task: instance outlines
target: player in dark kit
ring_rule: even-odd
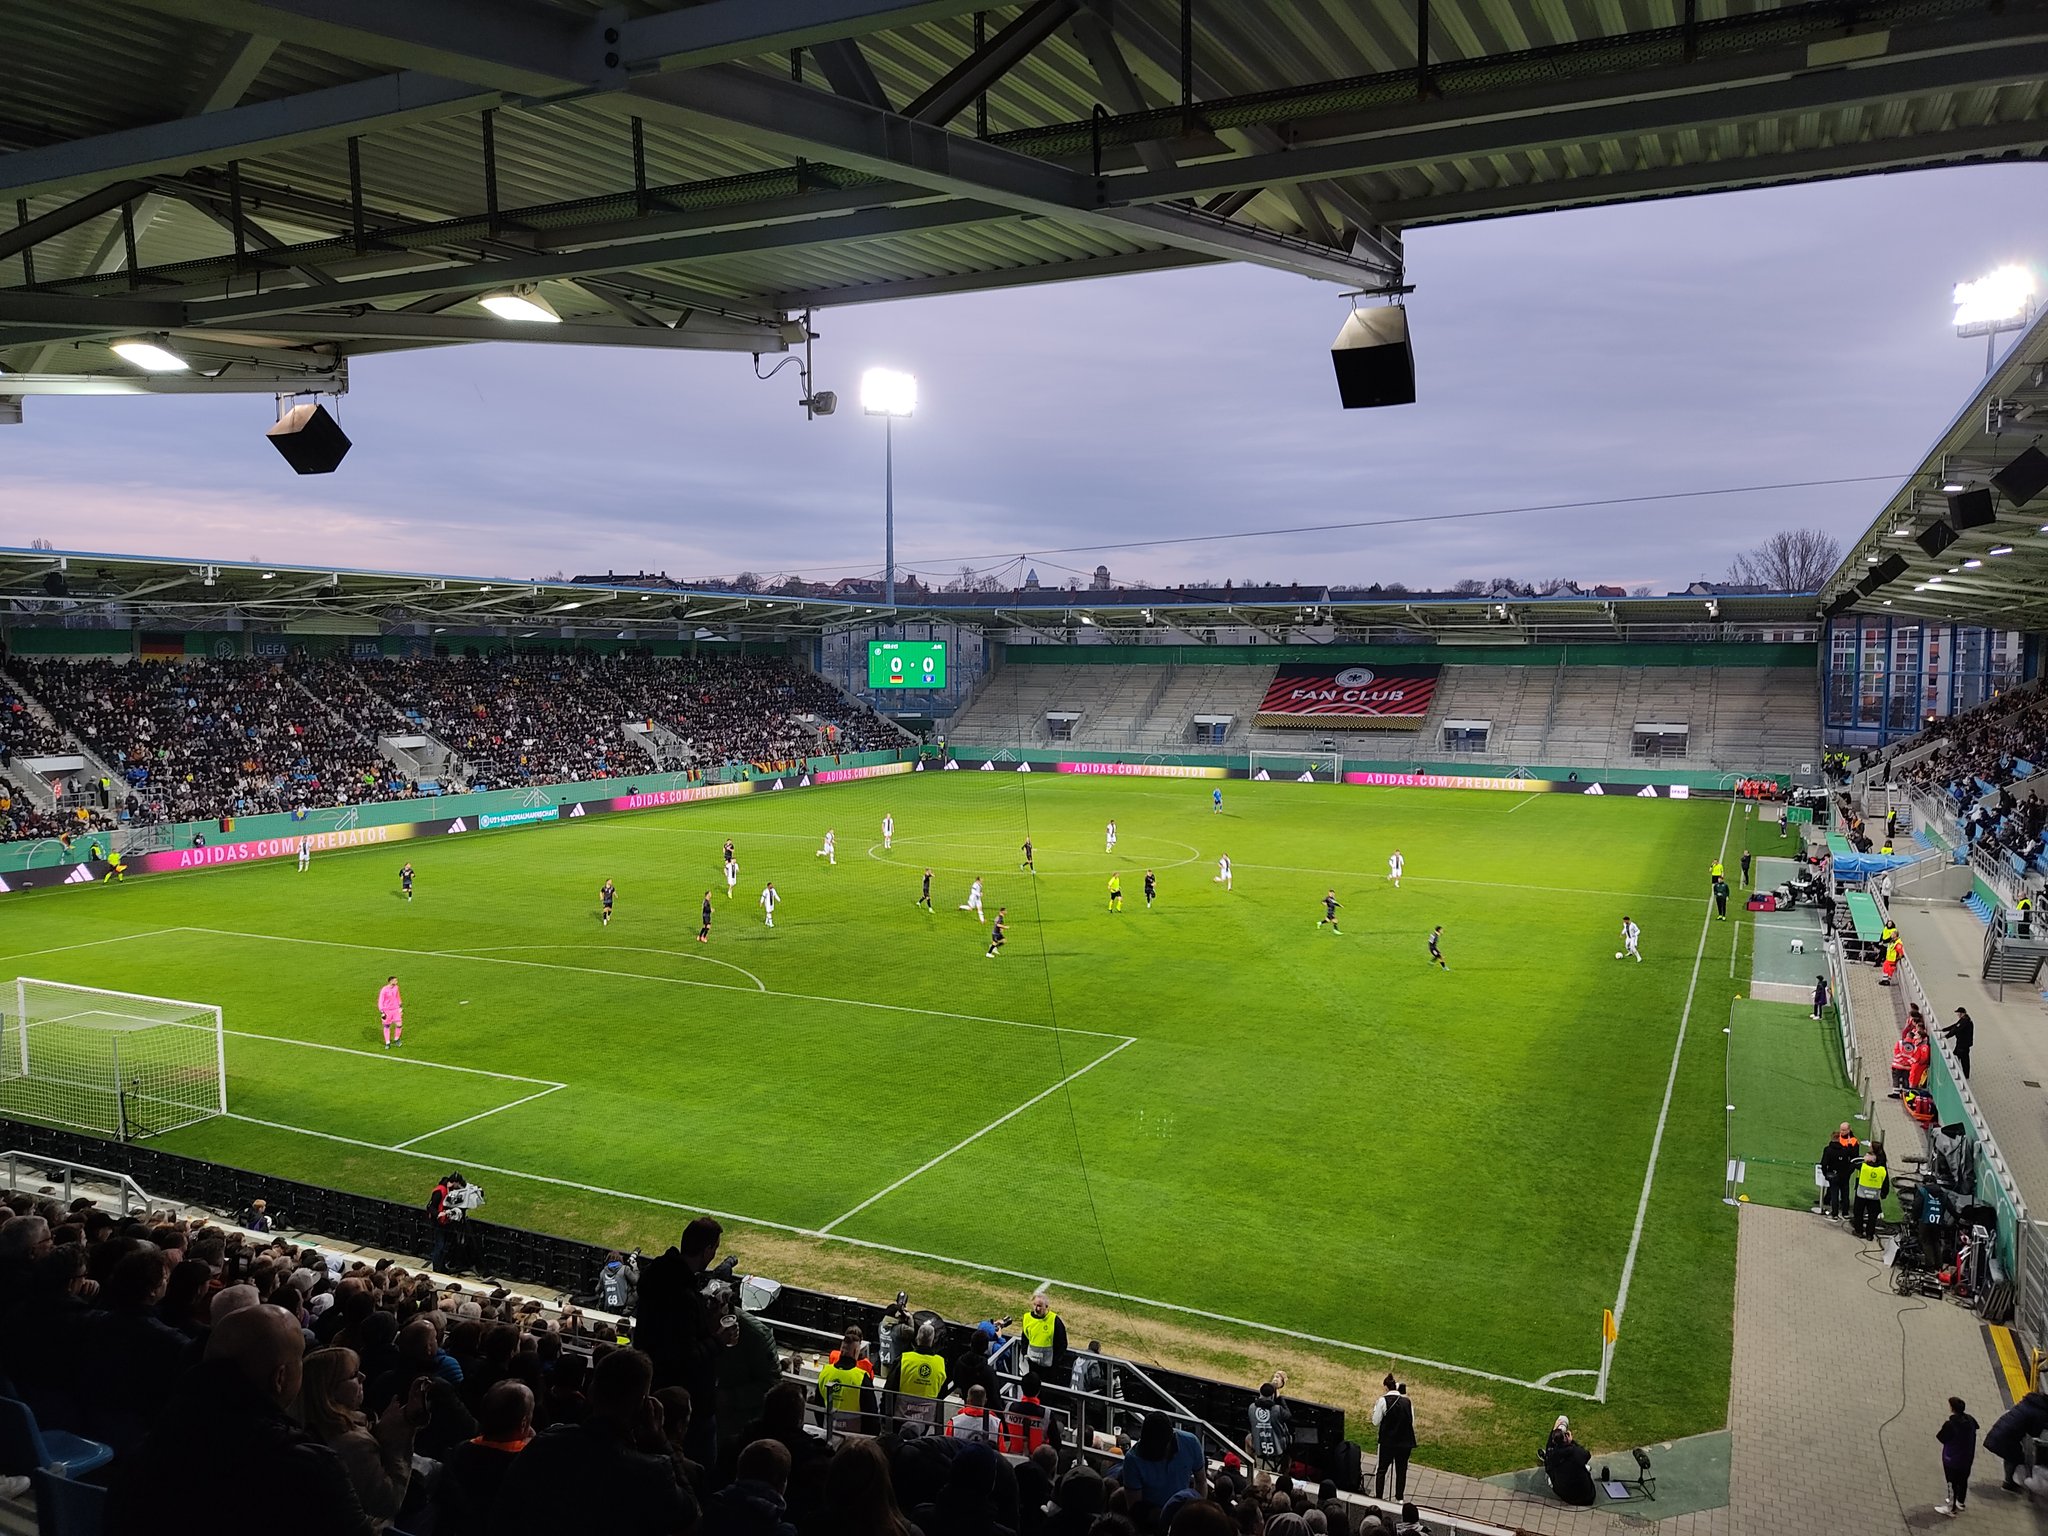
[[[1035,874],[1034,852],[1032,840],[1027,836],[1022,845],[1023,860],[1021,866],[1025,870]]]
[[[1318,928],[1328,925],[1333,933],[1339,933],[1337,914],[1341,904],[1334,894],[1334,889],[1329,889],[1324,898],[1325,916],[1317,922]]]
[[[1150,911],[1156,897],[1156,878],[1154,872],[1148,869],[1145,873],[1143,879],[1143,891],[1146,908]]]
[[[603,926],[608,926],[613,914],[615,895],[615,885],[609,877],[600,888],[602,913],[601,920]]]
[[[402,890],[406,899],[409,903],[413,897],[413,887],[414,875],[413,866],[408,862],[402,866],[400,873]]]
[[[1447,971],[1448,967],[1443,958],[1440,951],[1440,938],[1442,931],[1442,925],[1437,925],[1428,938],[1428,951],[1431,958],[1442,970]]]
[[[999,908],[993,927],[990,944],[985,957],[994,958],[1006,942],[1006,908]]]
[[[934,911],[930,894],[933,875],[932,870],[928,867],[923,870],[921,894],[917,903],[929,913]]]
[[[724,842],[723,859],[726,863],[736,862],[735,847],[733,840],[729,838]]]
[[[708,889],[704,894],[701,906],[700,930],[696,940],[701,943],[707,943],[714,912],[712,892]]]

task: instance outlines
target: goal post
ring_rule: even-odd
[[[212,1005],[20,976],[14,983],[11,1010],[0,1025],[0,1112],[125,1141],[147,1139],[227,1112],[224,1031],[221,1009]]]

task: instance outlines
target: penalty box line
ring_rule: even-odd
[[[165,932],[201,933],[215,936],[346,949],[516,967],[548,969],[644,982],[738,992],[749,990],[720,983],[549,962],[520,960],[454,950],[426,950],[203,927],[187,927]],[[764,988],[757,996],[824,1003],[883,1011],[1121,1041],[1130,1038],[1113,1033],[873,1001]]]
[[[1049,1278],[1034,1273],[797,1225],[495,1165],[460,1159],[470,1170],[695,1215],[700,1214],[745,1226],[1021,1281],[1038,1289],[1054,1289],[1111,1300],[1365,1356],[1419,1366],[1582,1401],[1596,1401],[1593,1394],[1554,1385],[1555,1373],[1533,1381],[1497,1372],[1330,1337],[1106,1288]],[[351,1137],[230,1112],[224,1118],[275,1130],[443,1165],[448,1156],[414,1150],[410,1145],[389,1146]]]
[[[908,1184],[918,1177],[1030,1109],[1106,1062],[1136,1042],[1135,1037],[1129,1037],[1083,1067],[1059,1079],[1032,1097],[968,1136],[818,1229],[819,1235],[830,1235],[834,1229]]]

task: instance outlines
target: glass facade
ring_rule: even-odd
[[[1829,744],[1875,746],[1918,733],[1928,719],[1959,713],[1977,707],[2025,679],[2025,648],[2017,632],[1966,625],[1850,614],[1829,619],[1824,650],[1824,735]]]

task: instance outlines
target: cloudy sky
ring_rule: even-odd
[[[28,424],[0,431],[0,543],[47,537],[63,548],[522,576],[603,571],[841,575],[877,571],[881,557],[881,426],[852,407],[861,369],[887,363],[920,375],[920,413],[897,431],[898,564],[938,575],[1027,553],[1047,583],[1106,562],[1119,581],[1401,581],[1417,588],[1497,575],[1669,586],[1723,573],[1732,555],[1780,526],[1817,526],[1853,538],[1891,489],[1881,482],[1086,553],[1072,547],[1818,480],[1903,476],[1981,377],[1983,345],[1952,336],[1950,286],[2010,260],[2048,271],[2048,168],[2016,166],[1933,172],[1418,231],[1408,242],[1420,403],[1388,411],[1340,411],[1326,351],[1346,308],[1335,288],[1248,268],[1211,269],[846,309],[819,316],[818,381],[848,402],[834,419],[805,422],[793,372],[756,384],[745,356],[482,346],[363,360],[340,413],[356,449],[336,476],[297,480],[261,440],[269,399],[30,400]]]

